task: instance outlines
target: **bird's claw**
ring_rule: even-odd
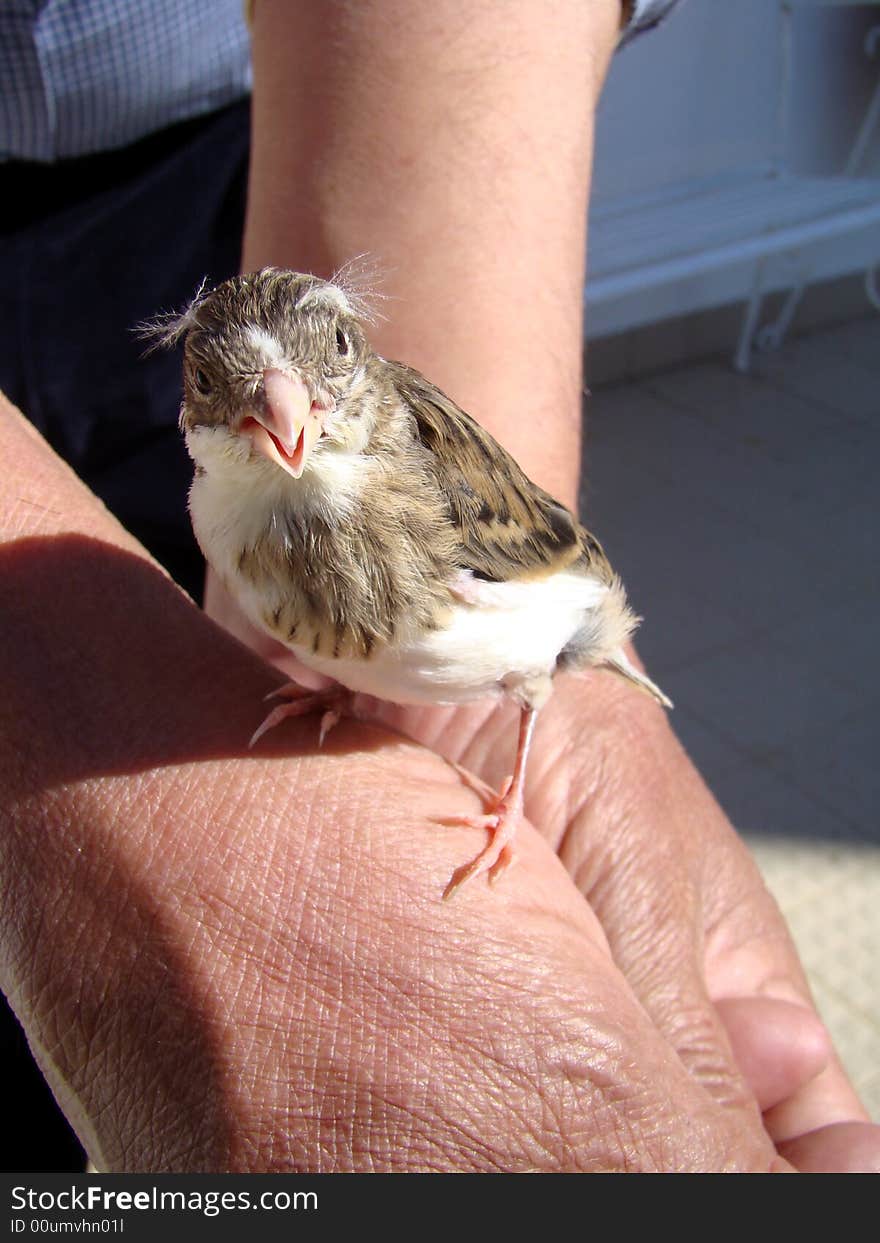
[[[474,859],[456,869],[446,887],[443,894],[443,899],[448,900],[468,881],[486,872],[490,884],[494,885],[504,871],[514,863],[517,857],[509,841],[499,843],[497,834]]]
[[[319,729],[319,746],[322,746],[327,735],[341,719],[342,713],[350,697],[346,691],[339,687],[316,691],[308,691],[293,681],[274,690],[264,697],[264,702],[278,698],[288,700],[270,711],[250,739],[249,748],[253,748],[260,738],[288,717],[304,715],[319,708],[324,709]]]
[[[335,708],[330,708],[323,713],[321,720],[319,731],[319,747],[323,747],[324,740],[329,733],[339,722],[341,718],[341,711]]]
[[[444,819],[445,823],[489,830],[492,835],[489,841],[476,857],[455,870],[443,894],[444,900],[448,899],[469,880],[485,872],[491,884],[495,883],[503,872],[513,863],[516,857],[512,844],[522,813],[521,795],[510,797],[514,779],[509,777],[494,800],[495,806],[491,811],[477,815],[455,815]]]

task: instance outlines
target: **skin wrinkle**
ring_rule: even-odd
[[[735,902],[725,903],[724,907],[713,911],[711,921],[706,928],[705,941],[707,959],[715,964],[716,989],[727,995],[733,995],[742,979],[751,975],[751,947],[755,947],[759,954],[770,939],[777,941],[781,948],[787,950],[792,944],[790,936],[785,928],[774,918],[779,910],[776,901],[761,881],[764,919],[758,918],[754,906],[754,894],[750,907],[744,894]],[[774,988],[778,977],[775,972],[775,964],[768,963],[761,989],[768,992]],[[791,980],[786,979],[784,992],[779,993],[788,1001],[803,997],[793,988]],[[806,989],[806,979],[799,970],[798,981]]]
[[[687,946],[682,944],[679,949],[669,948],[679,959],[684,955],[688,960],[680,980],[694,979],[695,995],[690,1006],[682,997],[680,989],[665,999],[652,992],[649,1007],[652,1016],[659,1019],[673,1045],[677,1048],[696,1077],[710,1085],[715,1095],[722,1101],[741,1104],[748,1100],[743,1084],[730,1076],[716,1052],[720,1035],[717,1022],[710,1019],[705,1007],[703,985],[695,983],[700,979],[699,965],[692,960]],[[633,929],[650,927],[654,937],[658,928],[672,930],[680,926],[675,922],[683,909],[693,908],[698,892],[692,884],[688,897],[683,901],[680,893],[671,891],[664,895],[667,913],[658,905],[655,897],[652,903],[652,921],[650,925],[634,919]],[[627,959],[632,962],[642,957],[630,933]],[[594,892],[590,895],[601,911],[601,894]],[[675,875],[675,869],[664,869]]]
[[[751,1095],[740,1077],[731,1075],[729,1068],[730,1063],[721,1056],[727,1041],[718,1021],[708,1010],[700,990],[691,1000],[686,998],[674,1011],[670,1004],[670,1013],[664,1024],[668,1037],[681,1056],[691,1074],[702,1083],[719,1103],[744,1109],[754,1108]],[[687,973],[697,979],[696,972]]]
[[[447,1168],[455,1168],[454,1154],[465,1155],[475,1168],[501,1168],[505,1159],[486,1138],[485,1132],[492,1130],[479,1115],[474,1112],[467,1095],[461,1095],[457,1107],[444,1113],[445,1130],[455,1137],[455,1146],[449,1150],[453,1158]],[[421,1124],[426,1154],[431,1149],[431,1135],[438,1132],[436,1107],[415,1109],[410,1099],[404,1103],[405,1113],[401,1109],[401,1100],[384,1094],[381,1098],[390,1103],[395,1114],[406,1118],[410,1133]],[[515,1095],[500,1085],[494,1095],[495,1106],[499,1113],[506,1109],[516,1110]],[[531,1127],[529,1118],[521,1118],[517,1132],[520,1136],[529,1134]],[[490,1079],[484,1086],[491,1100],[493,1096],[493,1085]],[[505,1161],[516,1166],[519,1160],[510,1152]],[[378,1099],[372,1094],[371,1100]]]
[[[682,945],[678,951],[671,950],[679,959],[684,955],[682,970],[678,974],[679,988],[665,999],[652,992],[654,999],[649,1008],[667,1032],[674,1046],[678,1047],[691,1071],[709,1086],[715,1096],[720,1100],[738,1105],[746,1100],[743,1083],[737,1078],[733,1078],[718,1055],[719,1041],[726,1047],[726,1041],[713,1022],[709,1022],[705,1014],[704,989],[699,965]],[[679,901],[671,894],[667,897],[672,906],[665,925],[671,930],[676,927],[675,916]],[[638,961],[641,956],[635,944],[629,944],[626,962]],[[659,919],[662,930],[662,907],[658,907],[655,897],[651,899],[652,919]],[[690,979],[694,981],[692,1002],[688,1008],[684,983]],[[710,860],[700,857],[701,869],[710,868]],[[685,1013],[692,1012],[691,1020],[681,1018],[683,1004]],[[637,928],[643,921],[636,919],[632,922]],[[753,911],[751,930],[755,932]],[[684,1029],[686,1039],[683,1044],[681,1034]],[[591,900],[598,901],[595,892]],[[717,882],[717,875],[713,874],[712,879]]]
[[[476,1051],[477,1055],[478,1054],[481,1052],[480,1048],[477,1048]]]
[[[506,1078],[512,1071],[523,1086],[527,1083],[539,1085],[550,1067],[563,1069],[565,1083],[576,1096],[581,1093],[586,1082],[599,1089],[598,1100],[619,1081],[621,1042],[616,1039],[605,1044],[606,1057],[614,1047],[615,1053],[604,1074],[594,1040],[585,1041],[581,1024],[577,1023],[576,1038],[581,1044],[576,1059],[572,1060],[566,1046],[553,1055],[554,1042],[558,1044],[560,1033],[556,1029],[547,1030],[542,1023],[539,1039],[537,1030],[528,1049],[508,1047],[504,1014],[499,1014],[499,1024],[496,1030],[496,1044],[472,1044],[474,1056],[481,1059],[485,1071],[487,1055],[499,1069],[499,1100],[503,1100],[508,1109],[515,1108],[515,1098],[511,1097]],[[558,1122],[551,1134],[571,1129],[562,1127],[560,1120],[570,1113],[571,1102],[560,1098],[556,1105],[539,1091],[539,1098]],[[595,1134],[607,1134],[607,1130],[597,1120],[597,1114],[613,1113],[609,1102],[603,1107],[596,1106],[597,1092],[590,1097]],[[521,1116],[521,1126],[529,1133],[533,1127],[533,1120],[527,1112]],[[564,1159],[559,1151],[552,1155],[545,1150],[545,1159],[550,1156],[552,1164]],[[625,1099],[616,1094],[616,1104]],[[536,995],[531,993],[533,1003],[537,1004]]]

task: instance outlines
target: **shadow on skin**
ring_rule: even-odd
[[[119,1095],[137,1121],[126,1133],[150,1133],[168,1110],[198,1120],[197,1131],[180,1137],[187,1149],[164,1145],[165,1168],[220,1169],[236,1144],[226,1122],[237,1115],[224,1101],[242,1089],[225,1071],[227,1036],[214,996],[221,982],[200,976],[181,949],[179,892],[163,890],[162,867],[175,877],[179,863],[157,855],[159,877],[143,882],[143,869],[155,866],[115,836],[121,823],[149,822],[151,793],[123,787],[120,806],[101,791],[109,778],[226,759],[318,755],[318,714],[290,724],[250,753],[246,743],[265,710],[262,700],[279,676],[215,625],[153,564],[111,544],[78,535],[22,538],[0,548],[0,604],[6,665],[0,708],[0,737],[12,743],[4,769],[4,831],[27,834],[28,846],[17,854],[4,891],[10,959],[3,983],[35,1042],[36,1057],[81,1136],[95,1154],[92,1128],[76,1098],[86,1096],[89,1116],[120,1117]],[[396,738],[378,729],[347,722],[326,743],[323,754],[378,749]],[[190,906],[202,902],[218,942],[235,936],[236,923],[209,894],[184,895]],[[65,787],[79,785],[79,815],[99,814],[88,833],[72,820]],[[111,1167],[125,1165],[126,1138],[106,1135],[100,1139]],[[100,1073],[103,1063],[126,1066],[125,1083]],[[145,1060],[139,1054],[149,1046],[168,1053]],[[56,954],[59,940],[69,947],[65,962]],[[44,936],[47,917],[57,930]],[[34,929],[33,910],[43,911]]]
[[[39,756],[40,783],[45,789],[90,776],[137,773],[166,765],[249,756],[248,739],[267,711],[262,698],[280,683],[279,675],[205,616],[161,570],[143,558],[102,541],[78,535],[21,538],[0,548],[0,603],[6,649],[20,672],[4,694],[0,715],[13,738],[18,720],[29,720],[27,734],[48,740],[64,737],[64,745],[46,746]],[[259,754],[318,755],[318,716],[316,712],[260,741]],[[378,749],[395,739],[385,731],[357,723],[357,749]],[[344,726],[332,732],[322,750],[331,754],[352,750],[350,730]],[[82,668],[92,669],[94,676],[83,678]]]

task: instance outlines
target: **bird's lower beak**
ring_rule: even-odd
[[[314,403],[302,378],[294,372],[289,373],[272,368],[263,372],[264,407],[245,418],[240,431],[250,436],[254,449],[297,479],[301,477],[309,456],[322,432],[325,410]]]

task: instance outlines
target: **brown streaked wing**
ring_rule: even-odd
[[[492,581],[540,577],[579,563],[584,570],[589,563],[602,577],[607,563],[598,543],[582,528],[564,506],[530,480],[514,460],[481,426],[419,373],[401,364],[392,363],[395,389],[403,397],[413,417],[419,440],[430,456],[431,466],[448,506],[449,516],[459,535],[462,568],[471,570],[477,577]]]

